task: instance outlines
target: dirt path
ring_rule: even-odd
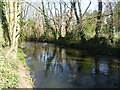
[[[27,70],[26,66],[24,66],[22,62],[19,60],[19,63],[18,68],[19,66],[18,70],[18,74],[20,78],[18,86],[18,88],[33,88],[32,81],[31,83],[32,79],[31,81],[29,77],[29,72]]]

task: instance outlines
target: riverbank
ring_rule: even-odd
[[[9,58],[5,58],[5,53],[3,52],[6,52],[5,49],[1,49],[0,52],[0,88],[33,88],[33,86],[32,79],[31,79],[29,74],[29,70],[27,66],[24,62],[25,62],[25,56],[21,50],[19,48],[18,53],[18,54],[16,58],[15,58],[13,53],[9,53],[11,54],[7,57]]]
[[[49,40],[45,39],[47,40],[38,39],[30,38],[26,40],[29,41],[41,42],[46,43],[52,43],[58,45],[62,47],[74,48],[76,49],[85,50],[91,53],[105,55],[111,56],[115,56],[120,57],[120,52],[119,54],[120,50],[120,39],[116,39],[114,43],[115,44],[111,44],[107,39],[103,37],[99,38],[92,38],[88,40],[84,39],[84,40],[73,38],[61,37],[63,38],[60,38],[57,40],[52,39],[54,40]]]

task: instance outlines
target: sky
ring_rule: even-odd
[[[91,4],[88,10],[88,12],[91,12],[98,9],[98,0],[91,0]],[[85,11],[90,2],[90,0],[81,0],[81,9],[82,9],[82,13],[84,13],[85,10]],[[38,5],[37,7],[41,5],[39,4],[42,0],[25,0],[25,1],[28,1],[32,3],[32,5],[35,5],[35,6]],[[46,6],[45,2],[51,2],[52,3],[52,2],[55,2],[58,3],[60,0],[43,0],[46,7],[48,6]],[[32,13],[30,14],[31,17],[31,14],[33,14],[33,12],[35,12],[35,10],[32,10],[33,9],[31,6],[32,9],[31,8],[29,13]],[[109,1],[111,1],[111,2],[117,2],[117,1],[120,1],[120,0],[109,0]],[[65,2],[70,2],[71,0],[61,0]],[[108,1],[108,0],[102,0],[102,2],[105,2]],[[57,7],[59,8],[59,5],[56,4]],[[104,7],[103,7],[103,10],[104,10]],[[54,10],[53,10],[53,13],[54,13]],[[105,6],[105,5],[102,5]],[[103,3],[104,4],[104,3]],[[69,5],[70,5],[70,4]],[[77,7],[78,8],[78,7]],[[77,9],[78,10],[78,9]]]
[[[91,0],[91,5],[90,4],[89,11],[97,10],[98,5],[97,7],[98,1],[99,0]],[[83,2],[80,4],[82,4],[81,9],[82,7],[82,12],[84,12],[88,5],[90,1],[90,0],[79,0],[79,1]],[[60,2],[58,1],[70,2],[72,0],[43,0],[45,3],[46,1],[49,2]],[[41,2],[42,0],[25,0],[28,1],[35,3]],[[110,0],[108,1],[115,2],[120,1],[120,0]],[[102,2],[105,2],[109,0],[107,0],[102,0]],[[77,1],[78,1],[78,0],[74,0]]]
[[[90,0],[74,0],[75,1],[77,2],[77,1],[81,1],[82,2],[82,6],[81,7],[82,8],[82,12],[84,12],[90,1]],[[97,3],[98,3],[98,0],[91,0],[91,4],[89,10],[93,11],[93,10],[97,10]],[[59,2],[59,1],[70,2],[71,0],[43,0],[45,2],[47,1],[47,2]],[[41,2],[42,0],[22,0],[22,1],[29,1],[33,3],[38,3],[38,2]],[[110,2],[117,2],[120,1],[120,0],[109,0]],[[108,1],[108,0],[102,0],[102,2],[105,2]],[[14,1],[14,0],[10,0],[10,1]],[[2,1],[5,1],[5,0],[2,0]],[[20,1],[20,0],[17,0],[17,1]],[[6,1],[7,1],[7,0]],[[73,0],[72,0],[73,1]]]
[[[92,11],[97,10],[97,0],[91,0],[91,4],[88,10],[88,11]],[[82,13],[83,13],[89,4],[90,0],[80,0],[82,1],[81,4]],[[33,3],[34,4],[38,4],[38,2],[43,1],[41,0],[27,0],[25,1],[29,1]],[[48,3],[48,1],[52,3],[53,2],[59,2],[61,0],[43,0],[45,2],[47,1]],[[62,1],[69,2],[70,2],[70,0],[64,0]]]

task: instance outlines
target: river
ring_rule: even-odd
[[[24,52],[27,56],[26,61],[27,64],[30,68],[31,72],[30,74],[32,78],[36,88],[117,88],[119,87],[120,89],[120,58],[109,56],[98,55],[87,52],[83,50],[79,50],[70,48],[66,48],[52,44],[44,43],[40,43],[27,42],[24,46]]]

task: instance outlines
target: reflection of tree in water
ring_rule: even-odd
[[[49,51],[45,48],[44,49],[42,53],[44,57],[43,58],[44,61],[46,61],[46,57],[48,56],[46,56],[47,54],[45,53]],[[44,52],[44,53],[43,54],[43,52]]]
[[[34,47],[33,54],[34,60],[39,60],[39,57],[37,57],[41,55],[40,54],[41,47],[39,47],[36,43]]]
[[[99,74],[100,72],[100,67],[99,69],[100,65],[99,62],[100,64],[99,59],[95,59],[95,68],[94,66],[95,70],[95,74]]]
[[[59,70],[63,72],[62,60],[61,55],[62,49],[60,49],[56,47],[55,48],[53,52],[52,56],[49,57],[46,62],[46,74],[48,70],[49,71],[51,65],[52,63],[53,68],[52,69],[53,73],[56,68],[57,72]],[[55,62],[53,64],[52,62],[54,58]]]
[[[62,57],[61,53],[62,55],[62,49],[61,48],[57,48],[57,59],[56,57],[57,65],[57,70],[61,70],[63,72],[62,60],[61,56]]]
[[[83,52],[78,52],[77,50],[73,50],[69,49],[69,50],[61,48],[55,47],[43,47],[38,45],[38,46],[34,44],[29,47],[27,47],[25,52],[27,52],[30,57],[28,59],[34,58],[32,60],[37,58],[37,60],[39,55],[40,62],[38,62],[38,64],[36,64],[37,62],[35,61],[35,64],[34,62],[31,64],[40,65],[42,65],[41,66],[37,68],[42,68],[39,70],[42,70],[42,73],[40,71],[41,76],[36,74],[35,78],[36,77],[40,77],[40,79],[42,75],[44,76],[47,76],[47,78],[49,74],[51,78],[51,73],[54,77],[55,74],[58,78],[59,76],[58,74],[60,74],[60,77],[62,76],[62,80],[64,79],[65,82],[70,83],[77,85],[80,85],[82,81],[87,82],[90,80],[89,79],[91,79],[90,83],[91,82],[95,83],[95,86],[100,85],[101,85],[102,79],[103,81],[104,79],[103,84],[108,82],[108,84],[113,82],[113,83],[119,87],[120,87],[119,83],[120,83],[120,78],[117,76],[120,76],[120,72],[115,71],[118,70],[116,69],[120,70],[120,68],[118,68],[120,66],[120,62],[119,64],[116,59],[112,61],[113,60],[107,60],[104,58],[99,57],[99,58],[95,56],[90,56]],[[105,73],[103,72],[105,71],[100,68],[104,66],[104,70],[105,68],[106,64],[109,69],[106,70],[108,70],[107,73]],[[93,70],[93,68],[95,72],[94,75],[92,74]],[[32,65],[31,68],[35,68],[36,69],[34,65]],[[96,58],[98,59],[93,59],[93,57]],[[45,69],[45,73],[44,75],[43,74],[44,72]],[[104,63],[104,61],[106,62],[108,63]],[[46,65],[44,68],[44,64]],[[63,78],[67,78],[67,80],[65,79]],[[104,75],[105,74],[107,75]],[[119,81],[118,80],[119,78]]]
[[[113,81],[116,86],[120,88],[120,64],[119,60],[110,60],[112,59],[108,60],[108,69],[109,67],[108,72],[108,76],[109,74],[111,78],[114,79]]]
[[[76,50],[76,53],[74,53],[74,56],[72,51],[67,51],[66,49],[66,56],[71,56],[72,57],[67,59],[67,57],[66,58],[66,62],[68,65],[70,71],[73,72],[74,72],[74,68],[72,64],[73,64],[74,60],[76,62],[77,66],[77,71],[80,72],[82,71],[84,67],[86,67],[88,66],[84,64],[86,63],[82,63],[84,62],[84,58],[85,58],[87,57],[83,54],[85,53],[81,53],[79,54]],[[78,58],[76,58],[77,56]],[[75,51],[74,50],[74,52],[75,52]],[[78,56],[79,56],[80,57],[78,57]]]
[[[88,56],[90,55],[86,56],[86,53],[82,52],[83,51],[79,52],[76,51],[76,53],[74,53],[74,57],[71,53],[73,53],[69,50],[68,52],[66,49],[66,54],[67,58],[66,56],[66,62],[68,65],[70,71],[73,72],[74,72],[74,69],[77,68],[77,73],[80,72],[78,73],[88,72],[92,72],[93,64],[93,58],[91,57]],[[74,66],[76,67],[73,67]]]
[[[66,64],[68,65],[69,69],[72,73],[74,72],[73,65],[72,66],[73,61],[71,60],[67,60],[67,57],[66,59]]]
[[[66,59],[66,64],[68,65],[69,69],[72,73],[74,73],[73,64],[72,66],[73,61],[68,59],[67,56],[67,52],[65,52],[66,54],[65,61]]]
[[[46,68],[45,72],[47,75],[48,70],[50,69],[50,65],[51,65],[54,58],[55,58],[56,52],[56,46],[53,52],[53,55],[47,58],[46,64]]]
[[[33,56],[36,61],[37,55],[37,46],[35,45],[34,47]]]
[[[23,49],[25,54],[28,56],[32,55],[33,53],[34,47],[33,49],[34,45],[30,43],[26,43]]]
[[[78,57],[79,57],[79,53],[82,53],[77,50],[73,49],[65,49],[65,51],[67,54],[67,56]]]
[[[79,61],[76,62],[78,66],[78,70],[77,68],[78,72],[82,72],[83,68],[88,66],[84,64],[86,63],[79,63],[81,62]],[[84,62],[84,59],[86,56],[85,55],[81,53],[80,58],[81,56],[81,61],[83,62]],[[82,60],[83,60],[83,61],[82,61]]]
[[[76,60],[74,58],[79,56],[77,51],[73,50],[74,49],[68,50],[66,48],[65,52],[66,56],[66,64],[68,65],[69,69],[73,74],[74,72],[73,62]],[[74,52],[74,53],[73,54],[73,52]]]

